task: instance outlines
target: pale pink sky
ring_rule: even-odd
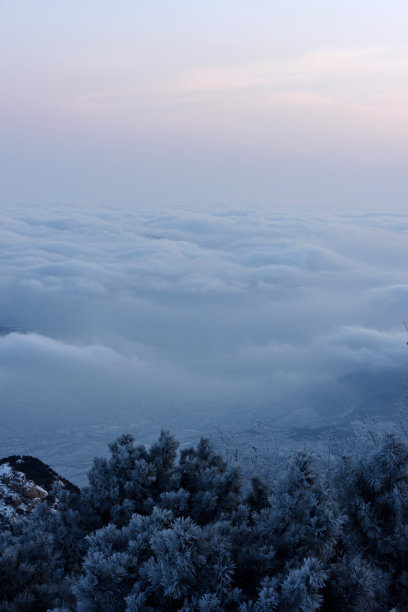
[[[404,208],[407,193],[408,131],[408,45],[406,35],[408,4],[401,0],[329,3],[315,0],[250,1],[108,1],[0,0],[0,71],[2,80],[0,102],[0,203],[35,202],[150,204],[210,204],[220,201],[233,205],[301,205]]]

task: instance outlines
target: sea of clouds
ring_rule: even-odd
[[[106,443],[124,431],[132,431],[139,441],[152,441],[162,427],[169,428],[184,441],[193,440],[215,427],[237,432],[258,418],[267,424],[316,422],[320,414],[311,406],[289,410],[285,397],[302,397],[309,387],[328,383],[352,372],[404,369],[408,361],[407,335],[401,321],[408,318],[408,277],[407,258],[408,214],[326,213],[313,211],[233,210],[220,205],[207,209],[124,209],[106,206],[88,210],[58,205],[0,210],[0,326],[18,330],[0,337],[1,436],[0,456],[13,453],[36,454],[70,477],[81,480],[93,456],[105,452]],[[21,327],[32,333],[18,333]]]

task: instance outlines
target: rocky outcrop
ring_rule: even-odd
[[[50,493],[56,483],[69,490],[79,492],[78,488],[67,480],[59,475],[47,465],[38,459],[30,456],[18,456],[14,455],[0,460],[0,527],[4,527],[13,522],[16,518],[32,511],[39,502],[45,499],[53,502]]]

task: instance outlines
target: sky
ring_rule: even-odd
[[[210,206],[219,203],[229,206],[263,206],[402,210],[406,202],[408,149],[408,45],[406,38],[408,6],[405,0],[358,0],[329,3],[320,0],[244,1],[121,0],[115,3],[106,1],[0,0],[0,166],[0,205],[33,204],[159,206]]]
[[[317,384],[333,385],[352,372],[370,372],[387,379],[387,371],[405,371],[408,358],[403,320],[407,319],[408,278],[406,273],[408,158],[408,5],[405,0],[284,1],[80,0],[0,0],[0,326],[31,330],[0,335],[0,418],[7,425],[0,433],[0,455],[25,452],[39,456],[71,478],[82,478],[92,459],[115,435],[131,429],[142,443],[156,437],[161,427],[168,427],[187,442],[215,426],[226,429],[251,428],[254,422],[311,424],[323,417],[305,397]]]

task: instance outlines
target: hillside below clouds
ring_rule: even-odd
[[[254,453],[267,457],[277,452],[283,457],[307,444],[325,454],[330,439],[332,452],[340,452],[371,426],[377,430],[394,431],[408,426],[408,374],[404,367],[384,367],[371,370],[362,370],[321,382],[311,383],[261,404],[252,405],[242,402],[235,405],[225,405],[223,411],[216,415],[211,409],[206,412],[204,402],[200,412],[183,423],[185,414],[166,410],[166,404],[162,406],[166,425],[176,432],[182,444],[195,443],[203,435],[208,435],[221,453],[232,458],[235,454],[250,471]],[[152,442],[161,425],[157,417],[150,419],[145,415],[139,421],[133,420],[131,408],[125,412],[113,411],[111,415],[104,411],[95,409],[90,416],[86,414],[81,418],[75,410],[70,411],[69,407],[56,419],[49,419],[48,413],[37,410],[20,420],[11,411],[7,426],[0,434],[0,447],[4,453],[19,452],[37,456],[54,467],[67,478],[82,486],[86,481],[86,475],[92,456],[104,453],[104,448],[111,437],[129,431],[141,442]],[[257,458],[258,470],[262,460]]]
[[[285,403],[288,414],[288,423],[292,423],[295,418],[304,425],[312,428],[319,427],[342,428],[351,432],[357,423],[372,420],[384,425],[395,423],[408,417],[408,371],[404,368],[381,368],[383,369],[355,371],[325,383],[309,386],[301,397],[299,393],[287,398]]]

